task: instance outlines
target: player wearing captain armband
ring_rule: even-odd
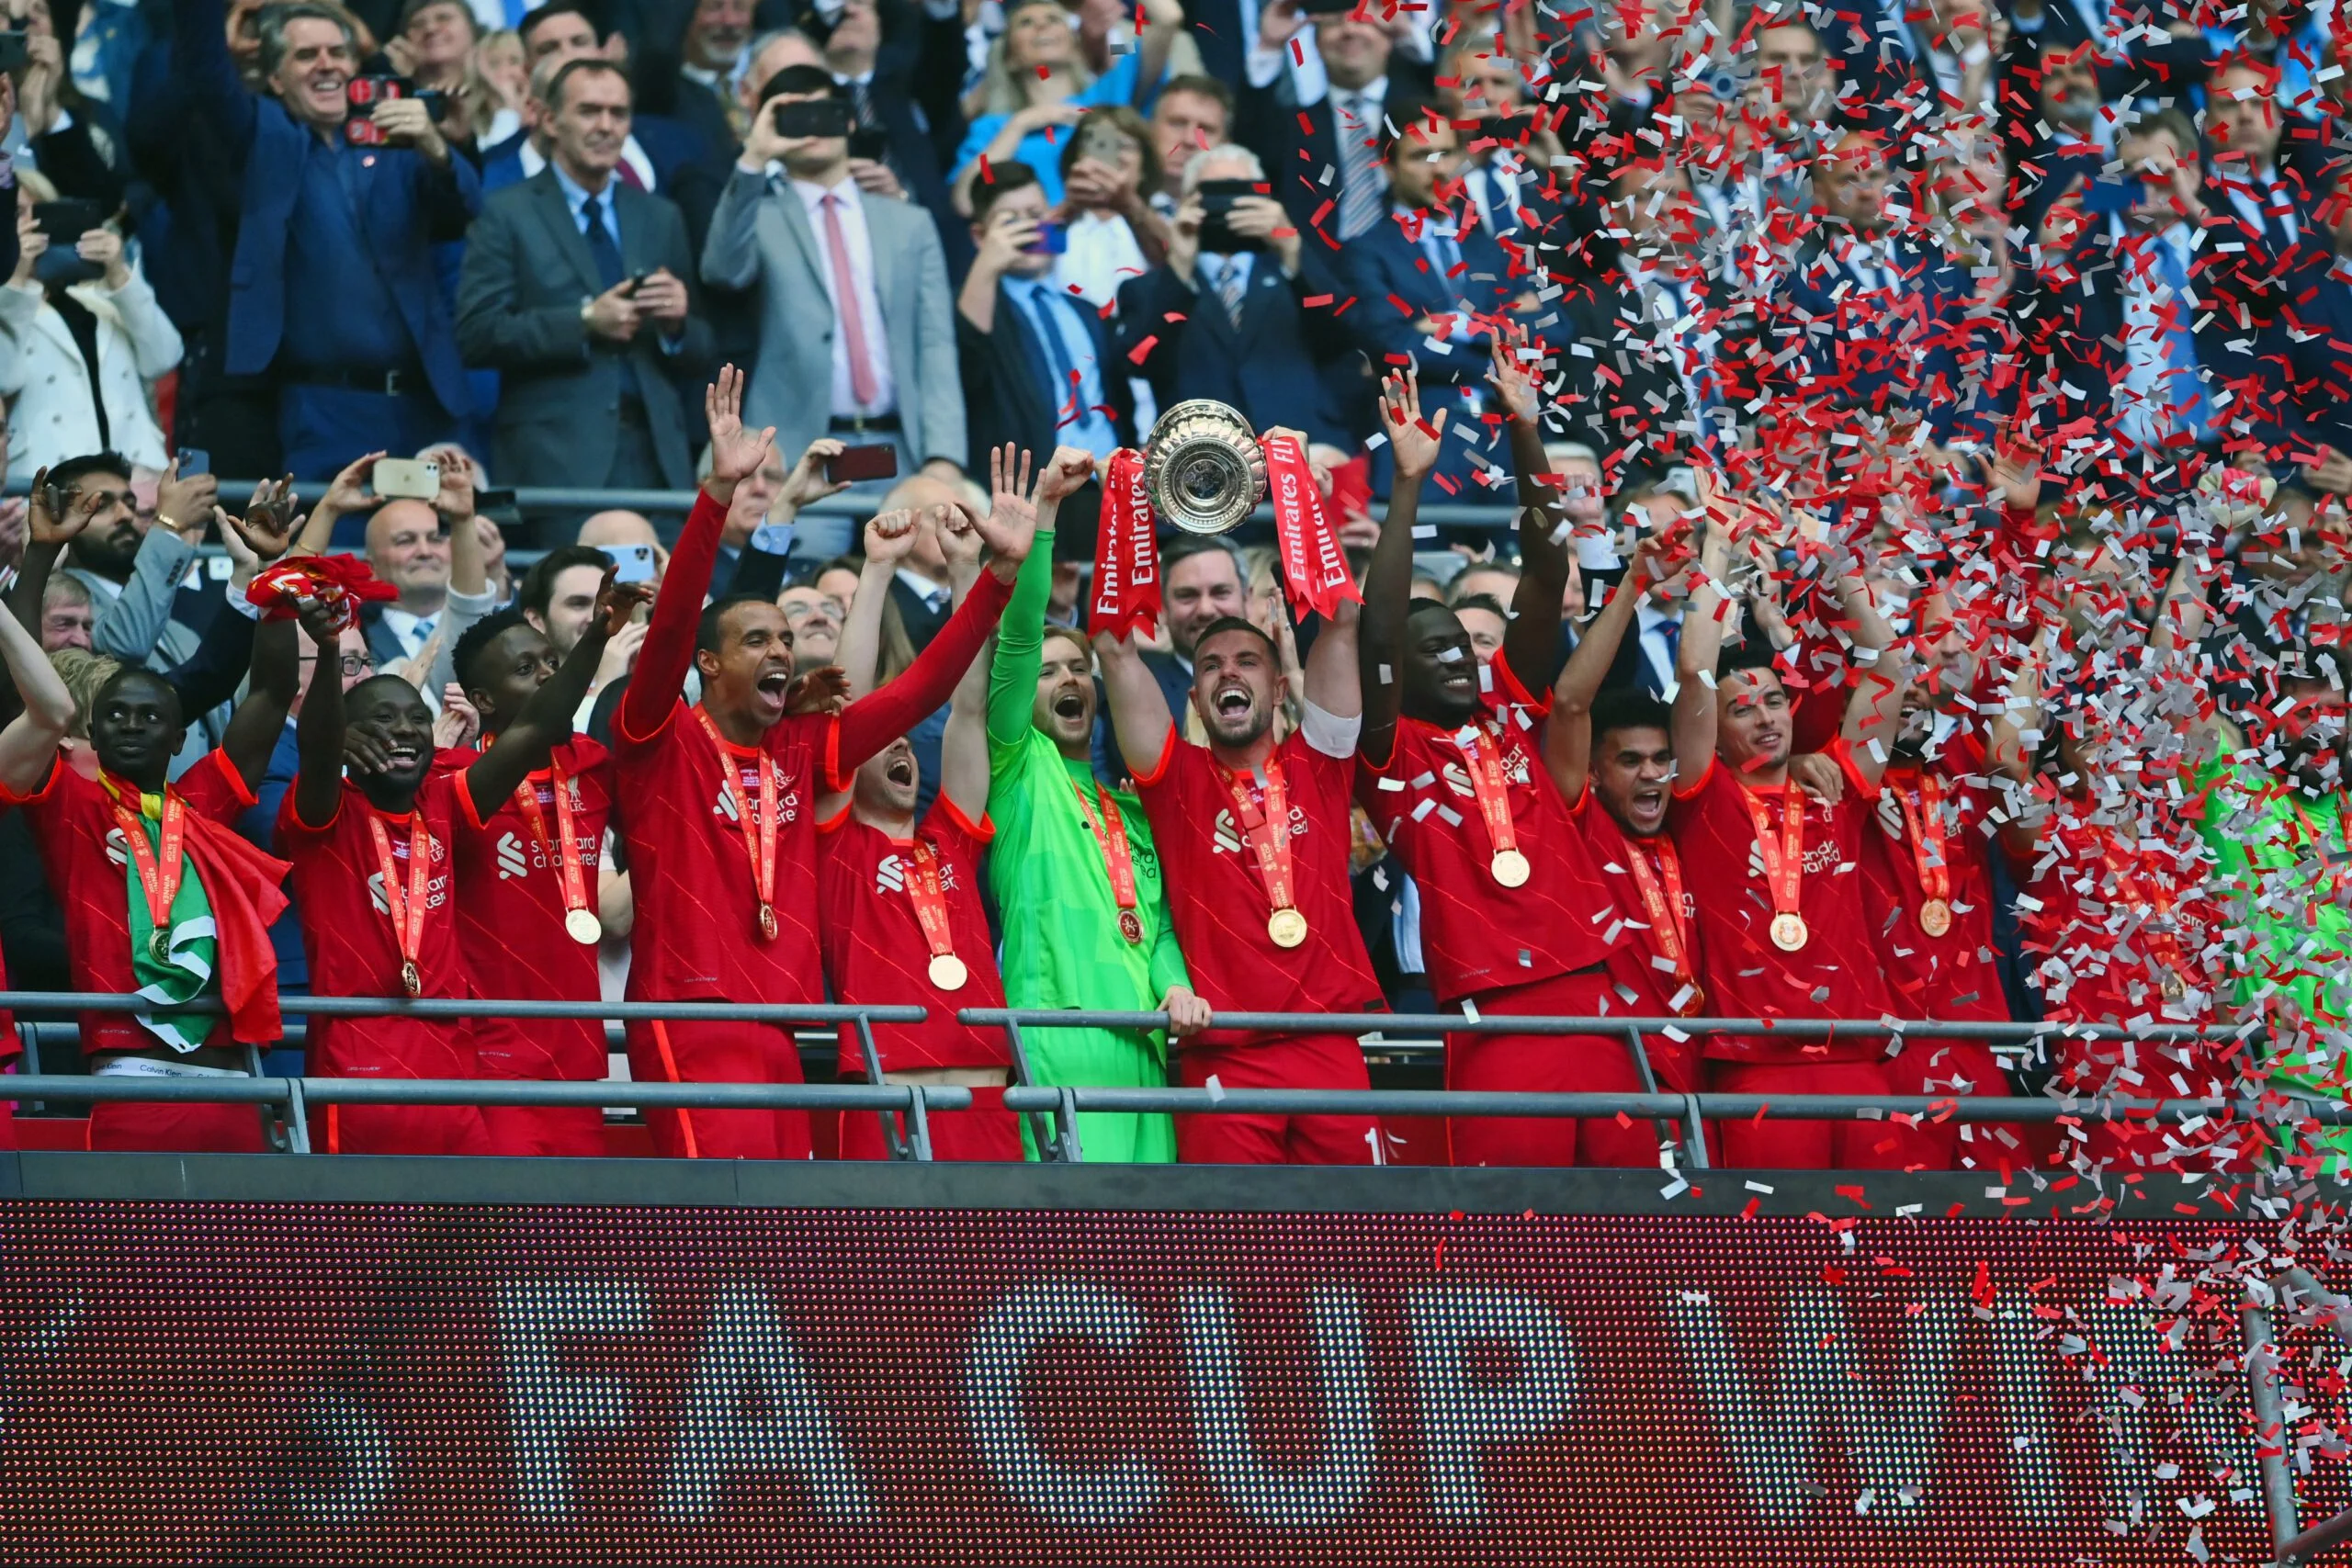
[[[1273,719],[1288,691],[1274,640],[1249,620],[1227,616],[1204,627],[1196,640],[1191,700],[1209,737],[1205,746],[1183,740],[1130,635],[1095,638],[1120,750],[1136,767],[1139,797],[1169,870],[1170,910],[1201,997],[1216,1011],[1360,1013],[1385,1010],[1354,919],[1350,884],[1351,799],[1362,705],[1356,653],[1357,609],[1351,584],[1306,658],[1302,725],[1278,741]],[[1193,1087],[1364,1089],[1370,1082],[1358,1041],[1340,1033],[1281,1035],[1210,1028],[1179,1053],[1181,1081]],[[1180,1120],[1179,1154],[1185,1162],[1374,1164],[1385,1157],[1370,1115],[1265,1116],[1212,1113]],[[1268,430],[1261,445],[1287,437],[1306,448],[1297,431]]]
[[[1511,417],[1515,461],[1521,474],[1521,570],[1502,649],[1483,671],[1461,621],[1441,603],[1408,603],[1418,494],[1438,457],[1446,414],[1423,421],[1416,379],[1409,374],[1384,383],[1380,417],[1396,461],[1396,486],[1366,578],[1360,671],[1365,698],[1357,797],[1419,889],[1421,939],[1430,980],[1441,1005],[1464,1004],[1480,1015],[1586,1017],[1634,1010],[1614,998],[1608,962],[1618,922],[1611,896],[1541,759],[1550,705],[1520,672],[1545,670],[1554,655],[1569,565],[1565,527],[1555,536],[1538,476],[1544,468],[1533,390],[1508,337],[1493,352],[1493,380]],[[1446,1039],[1446,1087],[1455,1089],[1643,1093],[1646,1087],[1623,1036],[1456,1033]],[[1603,1118],[1453,1119],[1448,1129],[1453,1165],[1657,1165],[1660,1150],[1651,1123]]]
[[[944,703],[995,624],[1030,542],[1026,530],[983,525],[994,553],[963,604],[901,677],[835,712],[797,712],[793,631],[770,598],[725,598],[703,606],[736,487],[770,459],[774,431],[745,431],[741,419],[742,375],[727,366],[707,396],[713,466],[664,576],[639,661],[613,728],[623,833],[634,901],[630,999],[813,1003],[821,999],[816,811],[820,793],[849,790],[855,770]],[[798,1083],[803,1078],[792,1033],[775,1025],[673,1021],[629,1026],[632,1076],[660,1081]],[[808,1157],[811,1144],[805,1112],[676,1111],[650,1117],[657,1150],[671,1157]],[[689,666],[702,675],[702,702],[689,708],[681,694]]]
[[[1772,530],[1779,520],[1719,496],[1706,470],[1700,472],[1701,567],[1678,649],[1678,690],[1672,711],[1677,784],[1670,823],[1684,875],[1696,886],[1702,983],[1711,1010],[1720,1017],[1879,1019],[1893,1007],[1871,936],[1860,869],[1862,840],[1900,718],[1900,681],[1877,668],[1877,656],[1894,640],[1840,545],[1833,544],[1815,582],[1835,581],[1837,604],[1825,611],[1851,638],[1856,668],[1840,735],[1828,750],[1849,786],[1834,804],[1805,794],[1792,778],[1790,694],[1761,639],[1723,656],[1734,604],[1724,583],[1736,530]],[[1728,1094],[1883,1096],[1892,1091],[1878,1039],[1791,1040],[1716,1034],[1706,1043],[1708,1088]],[[1804,1121],[1739,1118],[1717,1124],[1722,1164],[1731,1168],[1897,1168],[1931,1160],[1934,1152],[1908,1127],[1883,1121]]]
[[[1020,575],[1000,631],[989,684],[989,814],[997,830],[989,870],[1003,924],[1002,973],[1009,1004],[1015,1008],[1169,1012],[1180,1039],[1208,1022],[1208,1007],[1193,994],[1168,908],[1154,830],[1135,794],[1101,784],[1090,763],[1097,707],[1091,653],[1083,633],[1046,624],[1057,508],[1093,478],[1093,458],[1080,448],[1061,447],[1035,479],[1037,542]],[[1023,1029],[1023,1048],[1039,1084],[1159,1088],[1169,1080],[1159,1033],[1057,1027]],[[1166,1162],[1177,1156],[1173,1122],[1163,1114],[1083,1112],[1077,1118],[1081,1156],[1089,1160]],[[992,465],[1000,495],[1018,487],[999,453]]]
[[[0,735],[0,805],[22,808],[63,919],[74,987],[89,992],[137,993],[146,1005],[131,1014],[85,1014],[78,1020],[82,1049],[99,1076],[243,1076],[245,1045],[270,1045],[282,1032],[269,924],[284,908],[284,865],[235,835],[233,821],[252,803],[297,689],[298,628],[289,613],[254,629],[249,695],[237,707],[218,746],[173,781],[167,770],[186,739],[187,723],[175,688],[154,671],[126,667],[99,688],[86,716],[96,776],[79,773],[58,749],[74,718],[74,705],[46,658],[12,615],[0,611],[0,647],[26,708]],[[91,1107],[90,1147],[180,1152],[260,1152],[266,1147],[260,1112],[253,1105],[99,1102]],[[291,524],[268,484],[244,520],[214,510],[222,530],[258,560],[274,559],[287,549]],[[89,525],[88,508],[53,514],[38,475],[28,515],[33,544],[56,548]],[[219,998],[226,1015],[187,1010],[200,998]],[[251,601],[231,596],[232,613],[261,614]]]
[[[911,742],[900,736],[859,767],[848,791],[830,790],[819,798],[822,949],[832,998],[842,1004],[916,1004],[927,1010],[922,1023],[871,1025],[876,1058],[887,1082],[969,1087],[976,1101],[970,1111],[930,1112],[929,1135],[934,1159],[1020,1159],[1021,1136],[1001,1099],[1011,1056],[1003,1031],[959,1023],[956,1010],[1005,1005],[979,883],[982,862],[994,830],[988,813],[989,769],[982,708],[989,667],[976,659],[957,684],[941,747],[941,789],[928,815],[916,819],[919,772]],[[889,582],[919,536],[917,513],[904,509],[880,514],[865,525],[864,577],[841,637],[841,663],[854,693],[871,687]],[[981,573],[982,522],[944,503],[932,518],[959,603]],[[886,1158],[888,1147],[876,1112],[841,1112],[838,1143],[843,1157]],[[1034,515],[1024,496],[1003,494],[1000,459],[1000,491],[987,523],[995,531],[1032,531]],[[867,1078],[870,1069],[855,1025],[839,1030],[839,1073],[846,1081]]]

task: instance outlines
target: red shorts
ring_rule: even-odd
[[[487,1106],[481,1109],[491,1153],[517,1156],[597,1157],[606,1153],[603,1109],[596,1107],[541,1107]]]
[[[1882,1066],[1893,1094],[1925,1095],[1935,1099],[2006,1097],[2010,1091],[2008,1082],[1991,1047],[1979,1041],[1906,1039],[1902,1054]],[[1967,1123],[1954,1119],[1923,1119],[1914,1132],[1931,1151],[1932,1169],[1984,1168],[2005,1164],[2016,1168],[2035,1163],[2031,1129],[2016,1123]]]
[[[248,1104],[101,1101],[91,1104],[87,1146],[94,1151],[135,1151],[185,1153],[268,1153],[264,1129],[265,1107]]]
[[[1019,1161],[1024,1156],[1018,1118],[1004,1108],[1002,1087],[972,1087],[973,1105],[967,1111],[930,1111],[928,1122],[933,1161]],[[839,1158],[885,1160],[889,1156],[882,1131],[880,1112],[849,1111],[839,1114]]]
[[[633,1078],[650,1082],[797,1084],[805,1081],[793,1036],[774,1025],[689,1020],[629,1023],[627,1047]],[[656,1109],[645,1112],[658,1155],[663,1157],[806,1159],[812,1154],[808,1112],[798,1110],[721,1111]]]
[[[1717,1165],[1733,1169],[1809,1168],[1897,1169],[1912,1167],[1934,1168],[1935,1145],[1916,1130],[1887,1120],[1791,1121],[1747,1116],[1713,1122]],[[1765,1096],[1830,1094],[1881,1099],[1894,1092],[1884,1065],[1877,1062],[1752,1063],[1717,1060],[1708,1063],[1708,1090],[1713,1093]]]
[[[1176,1117],[1178,1156],[1182,1163],[1354,1165],[1383,1164],[1377,1123],[1371,1115],[1298,1116],[1205,1113]],[[1204,1088],[1213,1076],[1223,1089],[1369,1089],[1368,1073],[1358,1040],[1346,1034],[1276,1037],[1250,1044],[1210,1046],[1182,1043],[1177,1055],[1181,1085]]]
[[[429,1156],[486,1155],[493,1152],[480,1108],[468,1106],[349,1105],[331,1104],[313,1113],[311,1134],[313,1151],[331,1154]]]
[[[1644,1093],[1645,1089],[1624,1038],[1601,1035],[1553,1035],[1455,1032],[1445,1037],[1446,1089],[1467,1091]],[[1645,1120],[1543,1118],[1450,1118],[1451,1164],[1458,1166],[1657,1166],[1660,1153],[1657,1124]],[[1605,971],[1561,976],[1472,998],[1480,1016],[1600,1016],[1613,992]]]

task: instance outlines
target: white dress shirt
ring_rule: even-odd
[[[2170,366],[2164,311],[2173,296],[2152,257],[2144,261],[2128,260],[2119,268],[2125,309],[2123,340],[2126,362],[2126,397],[2118,400],[2123,429],[2132,441],[2143,446],[2155,445],[2173,430],[2179,418],[2175,405],[2185,394],[2166,379]],[[2194,263],[2188,224],[2177,222],[2145,238],[2146,245],[2170,247],[2186,274]],[[2182,325],[2194,321],[2197,310],[2192,274],[2190,294],[2173,306]],[[2110,220],[2110,234],[2120,242],[2127,229],[2120,218]]]
[[[836,321],[831,348],[832,378],[831,413],[838,417],[869,416],[894,412],[898,405],[886,326],[876,288],[872,244],[860,192],[854,180],[846,176],[831,189],[794,178],[787,183],[804,206],[819,268],[834,306]],[[872,404],[860,407],[854,393],[846,332],[840,327],[841,282],[834,276],[824,203],[828,196],[840,197],[838,214],[876,393]]]
[[[1049,277],[1062,292],[1072,292],[1098,309],[1114,301],[1120,285],[1128,278],[1142,276],[1148,266],[1132,228],[1122,215],[1084,211],[1067,225],[1067,250],[1057,258]]]
[[[652,164],[632,133],[624,142],[620,159],[638,175],[642,189],[650,193],[658,188]],[[526,138],[518,149],[518,164],[526,179],[534,177],[549,164],[548,158]]]
[[[399,641],[406,656],[413,659],[420,653],[438,622],[438,615],[421,617],[395,604],[387,604],[381,612],[381,620]]]

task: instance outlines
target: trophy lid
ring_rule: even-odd
[[[1250,422],[1237,410],[1215,400],[1198,399],[1176,403],[1159,416],[1143,445],[1145,490],[1156,511],[1178,530],[1216,536],[1229,531],[1249,516],[1267,492],[1264,460]]]

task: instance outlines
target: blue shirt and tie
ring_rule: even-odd
[[[617,286],[626,276],[619,224],[613,202],[617,175],[608,178],[604,192],[592,194],[571,178],[557,161],[548,163],[596,266],[601,293]],[[624,397],[641,400],[635,367],[627,355],[627,345],[615,344],[621,355],[620,367]],[[674,354],[683,344],[683,333],[664,329],[656,337],[663,354]]]
[[[1058,424],[1056,439],[1084,448],[1099,457],[1109,457],[1118,447],[1114,426],[1104,410],[1109,402],[1098,362],[1096,339],[1078,312],[1088,308],[1043,279],[1004,278],[1006,296],[1017,305],[1044,355],[1049,402]],[[1079,407],[1071,410],[1074,385]]]

